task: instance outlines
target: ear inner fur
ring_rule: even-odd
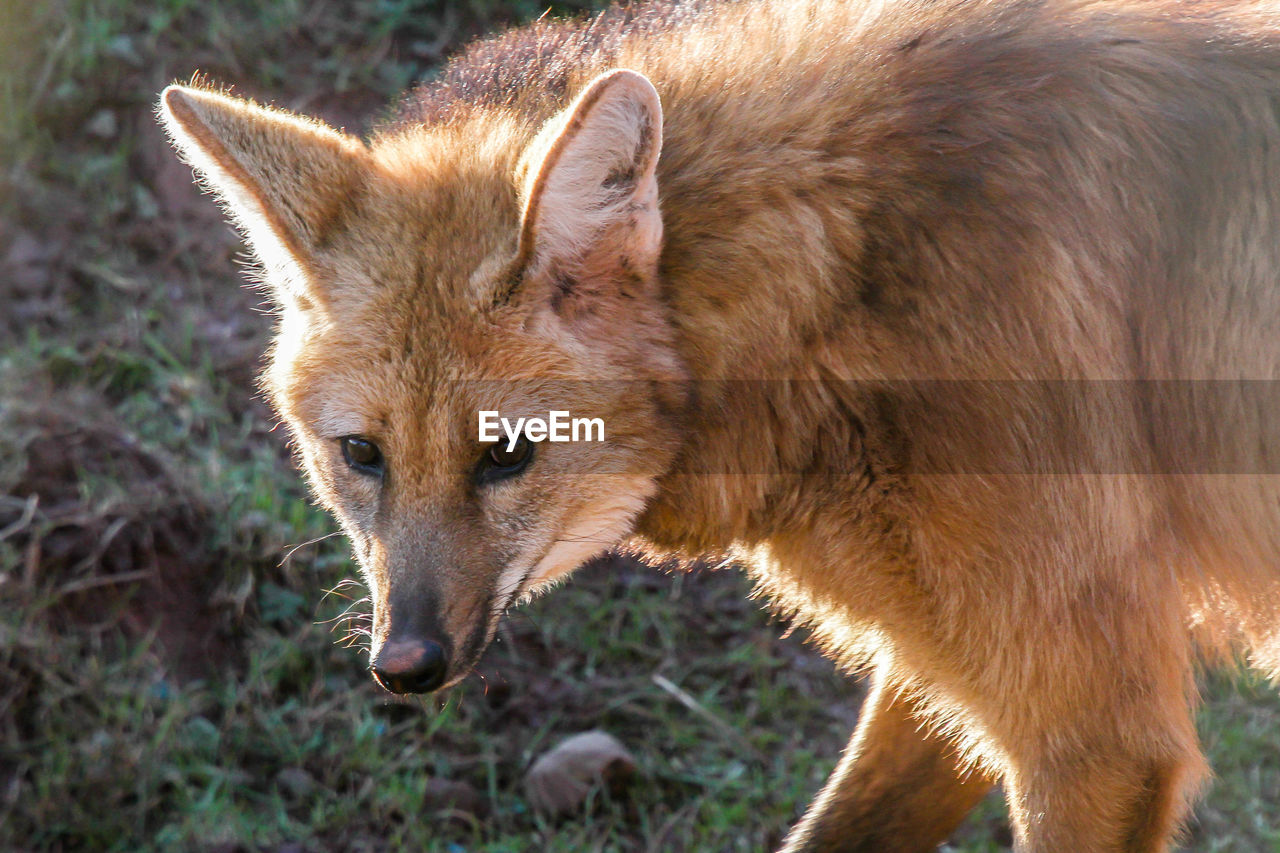
[[[162,94],[162,104],[184,133],[188,135],[210,159],[250,196],[259,210],[259,215],[266,221],[289,252],[301,263],[306,256],[295,234],[256,190],[256,182],[198,116],[190,103],[191,94],[176,86],[169,86]],[[186,146],[182,146],[184,154],[192,166],[203,171],[209,170],[194,162]]]
[[[274,286],[305,302],[316,295],[294,281],[300,271],[308,282],[314,282],[313,255],[337,222],[356,182],[365,148],[361,141],[334,130],[323,123],[214,92],[171,85],[161,94],[160,116],[184,159],[202,174],[206,184],[220,196],[228,213],[248,237]],[[292,180],[280,180],[281,163],[292,167]]]
[[[621,97],[614,91],[620,86],[640,87],[642,97],[649,96],[653,104],[638,104],[639,118],[648,125],[639,134],[638,146],[633,155],[632,168],[644,168],[647,177],[652,174],[661,145],[662,123],[661,107],[651,83],[641,74],[625,69],[616,69],[595,79],[564,114],[552,120],[542,133],[550,132],[560,121],[565,122],[538,165],[525,204],[516,262],[517,269],[527,270],[538,264],[540,230],[545,212],[547,192],[559,168],[564,168],[563,160],[583,134],[592,132],[590,125],[598,110],[613,97]],[[590,239],[597,239],[610,229],[611,223],[605,222]],[[536,139],[530,148],[535,151],[540,145]]]

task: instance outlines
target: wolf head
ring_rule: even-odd
[[[160,97],[159,115],[176,148],[223,205],[252,247],[277,310],[277,331],[263,383],[276,409],[291,427],[302,464],[317,494],[349,535],[374,602],[372,668],[380,684],[397,693],[430,691],[462,679],[486,647],[503,612],[627,537],[678,450],[685,375],[658,285],[662,230],[657,169],[662,139],[662,108],[653,84],[636,72],[618,69],[596,79],[562,112],[543,123],[500,110],[441,126],[404,126],[364,142],[318,122],[200,87],[170,86]],[[486,444],[479,440],[478,413],[484,409],[513,419],[560,410],[605,422],[602,442]]]

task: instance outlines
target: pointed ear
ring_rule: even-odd
[[[366,150],[362,142],[316,121],[208,90],[174,85],[163,91],[157,113],[180,157],[194,167],[248,239],[278,296],[288,297],[303,308],[316,297],[310,268],[315,251],[341,222],[344,205],[360,182]]]
[[[662,222],[658,204],[657,167],[662,140],[662,109],[657,91],[645,76],[630,70],[614,70],[594,80],[568,109],[547,124],[525,153],[524,209],[518,254],[528,277],[550,274],[564,287],[584,276],[599,279],[622,274],[649,273],[655,270],[662,243]]]

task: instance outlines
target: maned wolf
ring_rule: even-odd
[[[1165,851],[1207,771],[1193,724],[1196,662],[1241,655],[1273,676],[1280,667],[1280,369],[1280,12],[1258,3],[1127,0],[783,0],[625,8],[591,21],[538,24],[474,46],[406,101],[399,120],[367,140],[200,85],[167,88],[159,110],[173,141],[249,238],[280,312],[265,383],[294,436],[311,483],[349,535],[373,596],[373,675],[392,692],[427,692],[463,679],[509,606],[543,590],[599,551],[632,540],[657,553],[736,555],[781,610],[810,625],[841,664],[873,670],[875,685],[845,755],[786,849],[917,851],[939,844],[996,779],[1005,785],[1019,851]],[[479,412],[515,418],[556,411],[603,420],[603,442],[479,441]]]

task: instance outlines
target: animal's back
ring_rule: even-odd
[[[586,21],[540,23],[477,44],[405,100],[397,125],[461,123],[496,110],[521,115],[536,128],[585,82],[611,66],[635,67],[658,84],[667,116],[661,177],[668,238],[663,264],[693,283],[670,295],[693,326],[735,301],[745,315],[767,304],[794,322],[827,327],[867,322],[877,334],[897,333],[898,364],[876,363],[877,375],[1198,378],[1270,378],[1280,369],[1279,349],[1266,339],[1280,303],[1269,278],[1275,257],[1273,194],[1280,68],[1276,15],[1257,3],[1029,2],[1000,4],[794,0],[790,2],[664,2],[611,11]],[[1045,351],[1043,326],[993,357],[966,334],[961,348],[904,332],[909,324],[934,325],[944,315],[952,329],[997,327],[1006,338],[1043,319],[1069,335]],[[786,303],[792,294],[748,281],[761,265],[811,265],[818,291],[809,307]],[[1206,342],[1207,331],[1226,309],[1239,313],[1229,339]],[[814,241],[797,249],[768,242],[773,236],[796,240],[797,223],[813,225]],[[1103,306],[1112,310],[1106,330],[1069,328]],[[1027,282],[1023,288],[968,272],[994,265]],[[1058,253],[1062,267],[1045,268],[1046,251]],[[1257,199],[1248,211],[1238,203],[1245,194]]]

